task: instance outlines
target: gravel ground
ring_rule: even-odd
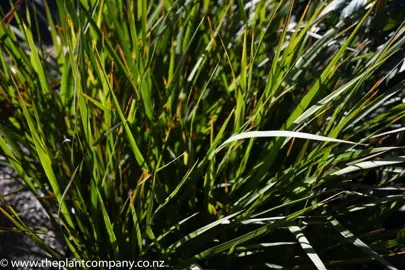
[[[35,196],[29,191],[18,191],[23,188],[14,177],[16,176],[13,170],[8,167],[0,165],[0,196],[5,196],[4,198],[8,204],[12,206],[22,220],[33,230],[42,232],[40,238],[47,244],[60,252],[65,253],[65,248],[57,232],[53,227],[49,217]],[[2,232],[0,235],[0,258],[4,258],[9,260],[40,260],[46,255],[35,244],[33,240],[28,236],[20,233],[8,232]],[[0,214],[0,228],[12,228],[13,224],[5,216]],[[0,162],[5,158],[0,157]]]

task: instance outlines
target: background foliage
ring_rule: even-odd
[[[262,269],[269,268],[350,269],[364,267],[399,269],[403,266],[404,223],[401,208],[404,203],[403,169],[404,63],[404,1],[277,1],[273,0],[233,1],[189,0],[185,1],[59,0],[54,7],[49,7],[46,0],[41,11],[30,2],[16,1],[20,5],[29,5],[24,14],[4,9],[0,32],[0,107],[1,111],[0,142],[1,155],[7,157],[3,165],[12,167],[19,177],[15,179],[38,198],[62,237],[68,251],[64,253],[47,245],[39,236],[41,232],[27,226],[7,201],[8,194],[1,194],[0,212],[13,223],[13,228],[2,228],[3,233],[14,231],[29,235],[50,258],[165,260],[167,265],[179,269],[198,267],[206,269]],[[40,23],[49,26],[50,45],[41,38]]]

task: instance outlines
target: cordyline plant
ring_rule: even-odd
[[[353,269],[365,265],[379,269],[397,269],[403,267],[401,247],[405,239],[403,226],[384,230],[383,221],[404,203],[402,140],[400,134],[405,112],[403,79],[400,70],[403,64],[404,26],[397,16],[384,21],[386,11],[399,1],[324,1],[262,0],[254,1],[166,0],[162,1],[130,0],[57,0],[57,16],[50,9],[46,1],[43,15],[30,8],[23,17],[16,12],[0,23],[0,98],[2,114],[0,130],[0,153],[19,176],[16,180],[36,196],[62,235],[69,254],[53,249],[40,239],[39,233],[25,224],[7,201],[6,194],[1,194],[0,211],[16,226],[9,229],[26,234],[52,259],[75,258],[79,260],[164,260],[166,265],[178,269],[196,268],[211,269],[263,269],[267,268],[306,269]],[[44,46],[41,37],[34,39],[32,32],[38,33],[38,19],[46,20],[52,39],[52,46]]]

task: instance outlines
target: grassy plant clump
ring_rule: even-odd
[[[193,266],[203,269],[264,269],[269,268],[298,269],[360,269],[362,265],[379,269],[403,269],[404,223],[390,228],[384,221],[404,204],[404,176],[403,126],[405,113],[404,68],[404,5],[399,1],[319,1],[267,0],[250,1],[170,0],[159,1],[133,0],[57,0],[53,10],[45,0],[43,11],[38,11],[29,0],[19,6],[29,5],[26,14],[4,11],[0,29],[0,155],[7,159],[1,165],[11,167],[19,175],[15,180],[37,197],[59,231],[68,250],[66,254],[47,245],[39,236],[39,232],[27,226],[7,201],[7,194],[0,194],[0,212],[13,223],[14,228],[3,228],[0,232],[17,231],[30,236],[50,259],[75,258],[79,260],[164,260],[166,265],[176,269],[187,269]],[[51,46],[45,44],[37,21],[44,21],[49,28]]]

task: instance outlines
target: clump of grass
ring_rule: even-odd
[[[33,40],[32,12],[24,18],[14,15],[24,39],[22,44],[8,23],[2,22],[0,33],[1,44],[0,100],[7,114],[0,127],[1,153],[18,174],[25,187],[37,196],[53,196],[56,200],[40,200],[59,229],[73,257],[81,259],[160,259],[176,269],[182,269],[198,264],[205,268],[226,269],[292,267],[314,268],[349,267],[361,263],[377,263],[394,270],[404,234],[398,230],[373,234],[385,217],[400,206],[403,199],[402,178],[403,148],[380,140],[398,132],[387,133],[403,120],[404,105],[390,99],[404,95],[400,72],[404,26],[399,22],[383,34],[390,38],[379,46],[367,42],[373,38],[369,27],[383,8],[378,1],[368,1],[367,6],[346,7],[342,18],[342,8],[328,2],[260,1],[99,1],[57,1],[58,15],[56,20],[45,1],[45,15],[53,43],[52,49],[46,50]],[[1,212],[9,218],[20,232],[29,234],[50,257],[59,259],[67,256],[49,247],[18,218],[18,214],[2,199]],[[375,183],[368,183],[364,173],[377,170],[383,174]]]

